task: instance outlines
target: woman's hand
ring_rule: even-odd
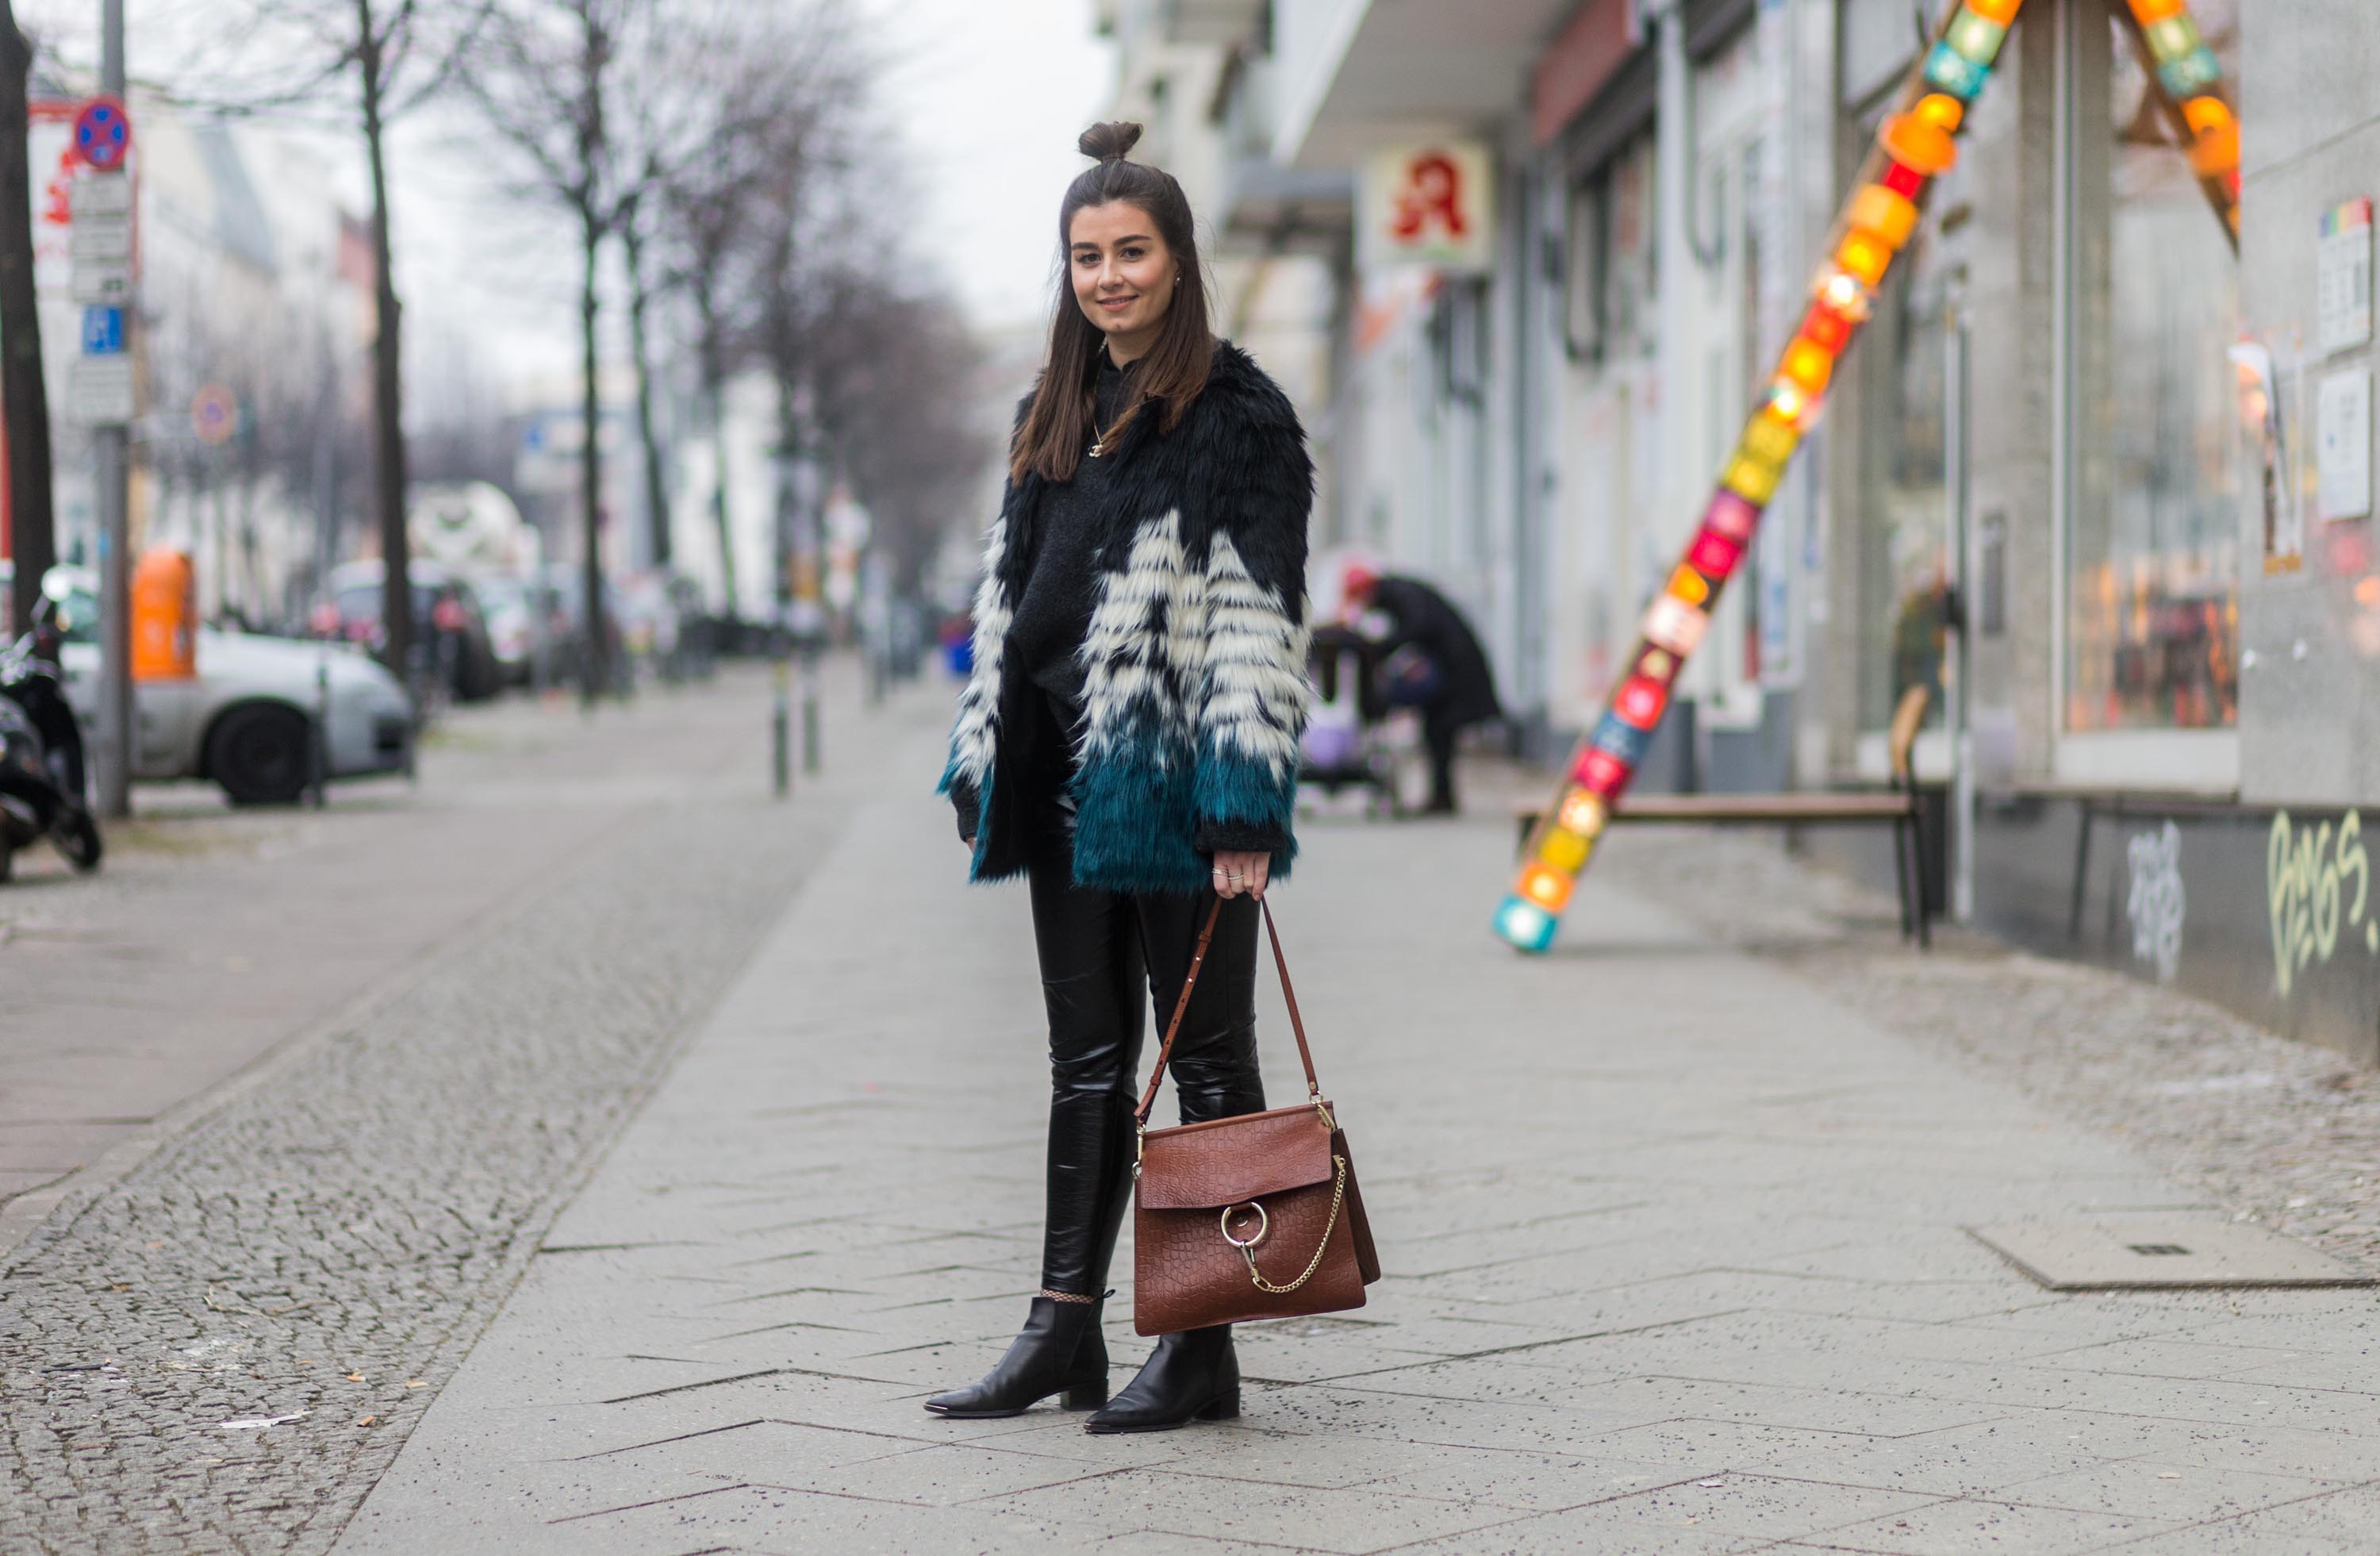
[[[1269,855],[1264,852],[1218,851],[1213,856],[1212,883],[1218,894],[1228,899],[1245,893],[1259,900],[1263,897],[1269,873]]]

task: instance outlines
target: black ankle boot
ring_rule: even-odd
[[[1240,1380],[1231,1327],[1226,1325],[1164,1335],[1132,1383],[1086,1422],[1086,1430],[1099,1434],[1172,1429],[1196,1419],[1219,1420],[1234,1418],[1239,1415]]]
[[[929,1397],[923,1408],[954,1419],[1016,1416],[1053,1394],[1063,1394],[1064,1408],[1077,1410],[1098,1407],[1108,1398],[1108,1364],[1100,1319],[1104,1301],[1060,1302],[1047,1296],[1035,1296],[1026,1326],[997,1366],[975,1384]]]

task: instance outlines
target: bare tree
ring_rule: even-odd
[[[395,281],[386,141],[392,125],[447,86],[457,61],[473,48],[494,0],[249,0],[248,15],[222,30],[236,65],[212,58],[192,66],[184,100],[225,112],[288,114],[318,111],[328,102],[359,135],[365,153],[371,194],[375,334],[372,346],[373,505],[385,569],[382,598],[383,659],[400,676],[408,673],[412,644],[407,514],[407,470],[403,416],[402,308]]]
[[[0,416],[5,416],[9,523],[15,562],[12,622],[28,623],[40,597],[42,577],[55,559],[50,430],[36,298],[29,150],[29,86],[32,47],[17,24],[11,0],[0,0]]]
[[[497,0],[481,47],[465,67],[464,79],[490,124],[514,149],[525,169],[523,191],[565,208],[575,223],[578,247],[582,438],[580,475],[585,643],[582,657],[582,704],[591,708],[607,682],[607,632],[603,613],[599,359],[600,267],[603,244],[621,220],[622,192],[614,143],[612,102],[624,53],[653,45],[654,0]]]
[[[651,479],[649,502],[658,516],[666,499],[657,480],[661,457],[651,427],[653,304],[672,294],[684,294],[693,311],[695,364],[714,433],[713,513],[730,609],[736,596],[723,437],[723,390],[738,345],[752,322],[738,306],[757,206],[785,161],[798,162],[824,126],[847,119],[859,101],[867,69],[842,0],[819,0],[796,16],[725,0],[680,0],[669,34],[675,49],[640,60],[629,98],[628,164],[620,232],[629,284],[631,342],[639,382],[638,421]],[[656,556],[666,558],[665,520],[657,517]]]
[[[891,565],[895,590],[913,592],[953,517],[975,493],[984,462],[997,452],[983,432],[972,389],[980,361],[978,349],[953,305],[944,297],[905,293],[885,284],[873,269],[844,264],[821,278],[810,371],[820,433],[836,468],[844,475],[875,520],[875,541]]]

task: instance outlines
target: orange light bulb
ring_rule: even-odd
[[[1957,131],[1963,120],[1965,103],[1947,93],[1929,93],[1920,100],[1912,111],[1920,121],[1946,132]]]
[[[1879,128],[1877,140],[1882,149],[1898,163],[1926,177],[1939,176],[1955,165],[1958,154],[1955,140],[1949,132],[1911,113],[1889,115]]]
[[[1585,790],[1573,790],[1565,797],[1558,816],[1559,824],[1564,831],[1591,840],[1600,834],[1608,820],[1608,809],[1600,797]]]

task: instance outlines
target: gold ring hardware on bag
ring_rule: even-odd
[[[1257,1289],[1270,1295],[1287,1295],[1305,1285],[1319,1267],[1339,1217],[1344,1196],[1347,1168],[1345,1157],[1334,1155],[1334,1191],[1330,1215],[1314,1254],[1305,1270],[1295,1280],[1285,1284],[1275,1284],[1265,1277],[1256,1264],[1254,1249],[1257,1243],[1262,1241],[1266,1228],[1260,1228],[1257,1236],[1244,1244],[1230,1236],[1229,1222],[1232,1208],[1225,1210],[1224,1236],[1239,1248],[1247,1264],[1252,1281]],[[1263,1215],[1262,1207],[1257,1205],[1259,1215]]]
[[[1220,1219],[1221,1234],[1224,1239],[1234,1246],[1244,1250],[1250,1249],[1262,1242],[1269,1234],[1269,1215],[1260,1202],[1248,1201],[1224,1208]],[[1233,1214],[1244,1208],[1253,1210],[1258,1218],[1257,1231],[1253,1236],[1244,1241],[1232,1235],[1232,1222]]]

